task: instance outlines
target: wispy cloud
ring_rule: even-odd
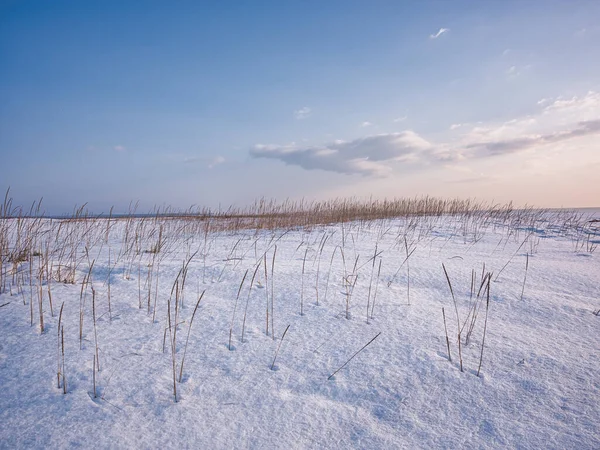
[[[438,32],[436,34],[432,34],[428,37],[431,39],[436,39],[443,35],[444,34],[450,31],[448,28],[440,28]]]
[[[126,147],[125,147],[121,145],[117,145],[113,147],[114,150],[118,152],[122,152],[126,151]]]
[[[393,120],[394,123],[397,123],[405,121],[408,117],[409,116],[406,115],[399,117]]]
[[[544,109],[544,114],[561,113],[591,114],[594,116],[600,114],[600,93],[589,91],[585,96],[581,97],[575,96],[565,99],[561,97],[554,99],[546,99],[546,103],[551,102]],[[592,117],[587,117],[586,120],[588,120]]]
[[[524,65],[512,65],[507,69],[505,70],[505,74],[507,78],[507,79],[512,80],[516,79],[522,75],[527,73],[531,70],[533,66],[531,64],[528,64]]]
[[[373,125],[372,123],[368,121],[365,121],[360,124],[360,127],[364,128],[369,127]]]
[[[212,157],[202,156],[182,156],[184,157],[178,156],[180,157],[175,157],[176,160],[182,162],[186,164],[201,164],[210,169],[215,167],[226,162],[225,158],[221,156]]]
[[[217,166],[218,165],[225,163],[226,159],[225,158],[221,156],[217,156],[210,161],[207,167],[211,169]]]
[[[552,143],[556,143],[569,140],[573,138],[581,137],[600,133],[600,119],[598,120],[580,122],[571,128],[547,134],[518,137],[513,139],[499,140],[470,144],[465,148],[476,150],[476,156],[493,156],[513,153],[534,147]]]
[[[312,111],[311,108],[304,106],[306,107],[303,107],[298,110],[294,111],[294,117],[299,120],[305,119],[309,117],[310,116]]]
[[[592,91],[581,97],[550,99],[542,99],[536,103],[542,108],[536,114],[515,119],[499,124],[492,124],[472,126],[462,137],[461,150],[466,156],[480,157],[510,154],[546,145],[559,143],[582,137],[600,134],[600,94]]]

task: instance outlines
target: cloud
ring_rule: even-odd
[[[449,32],[450,30],[447,28],[440,28],[438,32],[436,34],[432,34],[428,37],[431,39],[436,39],[438,38],[445,33]]]
[[[257,145],[250,150],[251,157],[273,159],[309,170],[321,170],[345,174],[358,174],[368,177],[385,177],[396,171],[441,167],[468,167],[477,161],[516,154],[533,149],[548,150],[548,154],[559,152],[565,153],[578,149],[592,156],[594,151],[590,140],[566,145],[572,140],[600,135],[600,93],[589,92],[582,97],[550,99],[538,104],[538,113],[517,118],[501,123],[458,123],[450,126],[446,141],[433,143],[412,131],[368,136],[348,141],[339,140],[319,146],[295,145]],[[536,158],[543,158],[541,150]],[[560,144],[552,149],[547,147]]]
[[[372,126],[372,123],[368,121],[365,121],[361,123],[360,127],[364,128],[367,127]]]
[[[492,156],[513,153],[542,145],[570,140],[571,139],[600,133],[600,119],[596,120],[580,122],[570,129],[555,132],[543,135],[526,136],[512,139],[500,140],[472,144],[467,146],[468,149],[476,149],[478,156]]]
[[[175,156],[175,159],[186,164],[193,164],[200,163],[204,165],[208,168],[211,169],[217,166],[226,162],[225,158],[221,156],[212,157],[200,156],[184,156],[183,158],[180,156]]]
[[[126,148],[124,146],[120,145],[117,145],[113,147],[114,150],[118,152],[122,152],[126,151]]]
[[[559,114],[572,113],[580,114],[585,113],[590,113],[594,115],[600,114],[600,93],[590,91],[583,97],[574,96],[568,99],[564,99],[560,97],[552,101],[552,99],[546,99],[545,103],[552,102],[544,108],[543,114],[546,114],[561,113]]]
[[[505,75],[508,80],[514,80],[521,76],[530,72],[533,67],[530,63],[525,65],[512,65],[504,71]]]
[[[220,156],[218,156],[209,161],[208,168],[212,169],[218,165],[222,164],[226,161],[224,157]]]
[[[401,133],[385,134],[364,137],[350,141],[337,141],[321,147],[298,147],[293,144],[285,146],[269,145],[257,145],[249,151],[253,158],[266,158],[279,160],[287,164],[301,167],[307,170],[322,170],[345,174],[358,174],[371,177],[383,177],[389,175],[392,171],[391,163],[409,163],[419,161],[422,153],[427,151],[432,145],[412,131],[405,131]]]
[[[294,111],[294,115],[297,120],[300,120],[308,118],[311,114],[311,108],[307,107],[303,107],[298,110]]]
[[[393,120],[394,123],[402,122],[406,120],[409,117],[406,115],[399,117]]]

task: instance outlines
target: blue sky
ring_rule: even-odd
[[[165,204],[180,208],[196,205],[246,205],[257,197],[322,199],[340,196],[387,197],[426,195],[469,197],[543,206],[599,206],[600,66],[600,1],[260,1],[252,2],[0,1],[0,190],[10,186],[15,201],[26,205],[43,195],[46,211],[59,214],[87,201],[92,211],[125,210],[131,201],[139,200],[142,211]]]

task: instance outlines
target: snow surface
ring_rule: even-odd
[[[466,218],[436,217],[346,224],[294,230],[219,232],[205,236],[165,225],[165,245],[158,254],[133,251],[123,256],[124,221],[113,221],[108,242],[104,242],[104,225],[78,242],[76,285],[52,282],[53,316],[44,290],[44,332],[40,334],[35,285],[31,291],[26,277],[22,292],[15,286],[0,296],[0,448],[414,448],[600,448],[600,317],[592,313],[600,308],[600,252],[590,252],[565,228],[544,220],[530,227]],[[173,284],[185,259],[197,251],[189,266],[177,334],[177,372],[181,363],[192,312],[201,291],[206,291],[193,321],[177,402],[173,395],[173,372],[167,320],[167,305]],[[472,269],[480,285],[483,270],[493,272],[481,374],[477,376],[486,315],[483,297],[470,342],[462,345],[463,373],[459,367],[456,312],[441,263],[451,279],[462,326],[469,313]],[[94,260],[92,281],[95,291],[100,370],[96,375],[97,399],[93,394],[94,338],[91,289],[86,287],[82,350],[79,341],[79,314],[81,285],[89,266],[83,240],[87,239],[89,261]],[[64,301],[66,395],[57,387],[58,311]],[[147,304],[147,272],[152,259],[160,261],[155,322]],[[276,245],[273,282],[275,339],[265,333],[267,296],[271,296],[271,263]],[[261,265],[249,293],[251,274],[267,252],[268,280]],[[448,358],[441,307],[445,310],[453,362]],[[379,336],[330,380],[329,376],[380,332]],[[377,286],[373,318],[367,321],[367,302],[374,297]],[[241,342],[242,322],[248,298],[245,338]],[[141,243],[141,250],[150,249],[156,233]],[[234,309],[232,351],[227,347]],[[236,305],[236,296],[246,269],[248,274]],[[30,304],[33,295],[35,324],[30,325]],[[108,310],[108,276],[111,290],[111,320]],[[18,269],[28,276],[28,262],[22,262]],[[319,306],[316,302],[317,267],[319,271]],[[43,226],[56,229],[58,222],[47,220]],[[416,248],[405,264],[406,248]],[[348,319],[346,313],[347,292],[351,290]],[[273,356],[282,344],[272,371]],[[527,253],[529,265],[523,290]],[[377,282],[377,267],[381,259],[381,274]],[[375,271],[371,260],[377,248]]]

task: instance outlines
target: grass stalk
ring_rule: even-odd
[[[275,363],[282,344],[288,330],[290,326],[290,324],[288,324],[288,325],[284,331],[274,356],[271,367],[270,366],[271,370],[274,370]]]
[[[529,261],[529,253],[526,253],[526,261],[524,278],[522,286],[522,292],[521,290],[520,300],[522,301],[523,299],[525,286],[527,278],[528,269]]]
[[[192,314],[185,343],[184,348],[182,359],[180,366],[179,380],[180,384],[182,380],[185,358],[191,330],[195,315],[201,301],[206,291],[203,291],[198,300]]]
[[[461,332],[460,321],[456,299],[453,290],[450,279],[444,264],[442,262],[442,265],[450,290],[454,304],[457,322],[457,337],[459,353],[460,370],[463,372],[462,347],[461,340]]]
[[[328,378],[328,380],[330,380],[341,370],[355,357],[361,352],[377,338],[382,333],[380,332],[376,335],[359,350],[355,353],[341,366],[331,374]]]
[[[489,308],[490,296],[490,283],[488,278],[487,291],[487,295],[486,306],[484,326],[481,349],[480,359],[478,368],[477,375],[479,378],[482,364],[484,349],[485,343],[485,339],[487,327],[488,312]]]

